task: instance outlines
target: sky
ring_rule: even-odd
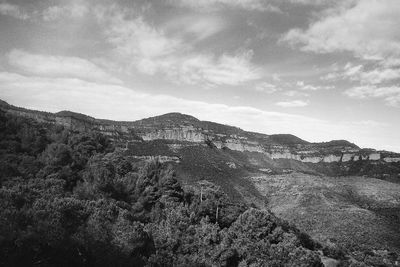
[[[80,0],[0,0],[0,98],[14,105],[33,109],[53,112],[69,110],[99,118],[130,121],[171,112],[181,112],[202,119],[236,126],[246,130],[270,134],[289,133],[312,142],[346,139],[362,147],[400,152],[400,1],[396,0],[139,0],[132,1]]]

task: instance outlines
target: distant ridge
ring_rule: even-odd
[[[312,142],[304,140],[291,134],[266,134],[246,131],[240,128],[208,121],[202,121],[190,115],[174,112],[135,121],[118,121],[97,119],[87,115],[66,110],[54,113],[35,111],[10,105],[6,101],[0,100],[0,107],[5,111],[35,119],[41,122],[60,124],[73,130],[80,131],[95,130],[111,137],[115,143],[126,148],[128,143],[143,141],[163,140],[179,148],[190,145],[205,145],[220,149],[227,149],[244,153],[257,153],[273,164],[276,170],[288,169],[333,175],[346,175],[350,173],[359,174],[372,174],[379,177],[396,176],[397,171],[400,167],[394,166],[386,167],[400,162],[400,154],[386,151],[379,151],[372,149],[362,149],[347,140],[334,140],[326,142]],[[250,165],[258,164],[260,169],[270,169],[270,164],[265,165],[265,160],[256,159],[250,160]],[[364,166],[364,161],[374,161],[374,165]],[[169,150],[168,155],[173,155],[175,152]],[[320,166],[309,164],[325,164]],[[385,173],[385,170],[390,170],[390,173]],[[334,167],[333,163],[340,164]]]
[[[198,119],[190,115],[180,113],[176,112],[170,112],[172,113],[167,113],[162,115],[150,117],[135,121],[135,123],[148,124],[167,124],[165,123],[172,124],[193,123],[198,123],[199,121]]]

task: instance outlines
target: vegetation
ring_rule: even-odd
[[[95,132],[73,132],[52,124],[46,124],[0,112],[0,266],[323,266],[316,250],[319,246],[305,234],[268,212],[250,208],[231,202],[223,192],[209,184],[204,184],[200,194],[190,190],[183,190],[176,178],[172,168],[156,162],[131,162],[117,152],[107,138]]]
[[[296,226],[308,233],[318,241],[325,245],[323,254],[338,259],[344,251],[355,259],[365,263],[369,266],[397,266],[400,261],[400,185],[376,179],[364,177],[332,177],[309,175],[302,173],[293,173],[282,175],[271,175],[254,178],[255,184],[260,193],[268,197],[269,207],[280,217],[297,224]]]
[[[281,144],[288,145],[293,145],[302,144],[304,145],[309,144],[308,142],[297,137],[293,135],[289,134],[273,134],[275,135],[270,135],[269,138],[272,144],[276,144],[283,145]]]

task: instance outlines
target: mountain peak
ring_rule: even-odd
[[[145,125],[149,124],[154,125],[177,125],[190,123],[191,124],[200,122],[198,119],[190,115],[184,114],[177,112],[170,112],[172,113],[167,113],[162,115],[151,117],[136,121],[135,124]]]
[[[355,149],[359,149],[359,147],[353,143],[350,142],[346,140],[332,140],[328,142],[326,142],[318,143],[322,146],[327,147],[331,146],[332,147],[350,147]]]
[[[172,113],[168,113],[158,116],[152,118],[156,118],[165,119],[174,120],[182,120],[195,121],[199,121],[198,119],[190,115],[177,112],[170,112]]]

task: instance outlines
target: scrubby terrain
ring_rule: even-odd
[[[260,193],[268,198],[268,207],[277,215],[294,223],[301,229],[308,233],[317,240],[325,244],[333,243],[344,249],[357,258],[373,265],[386,264],[383,259],[391,253],[395,255],[400,253],[400,185],[372,178],[362,177],[335,177],[317,176],[298,173],[290,173],[292,174],[251,177]]]
[[[321,246],[295,227],[280,219],[270,212],[247,207],[231,201],[219,188],[205,182],[200,185],[200,195],[194,190],[182,189],[171,168],[156,161],[129,161],[116,150],[106,137],[92,132],[74,132],[56,125],[38,123],[33,120],[14,116],[0,112],[0,163],[1,168],[0,209],[0,266],[321,266]]]

